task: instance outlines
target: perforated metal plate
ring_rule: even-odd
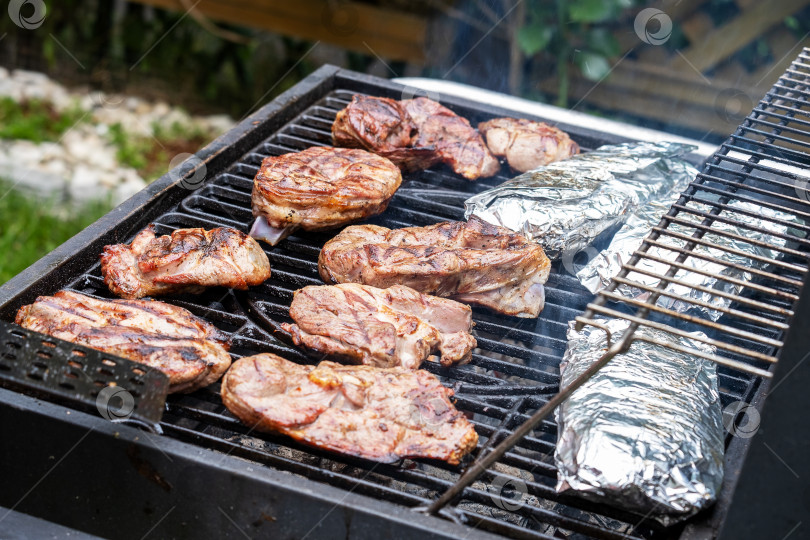
[[[76,409],[98,414],[109,420],[136,423],[158,432],[169,384],[168,377],[160,371],[135,362],[28,330],[0,320],[0,386],[59,403]]]

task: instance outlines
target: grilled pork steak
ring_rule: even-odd
[[[439,103],[423,97],[409,100],[397,101],[391,99],[355,95],[349,105],[338,113],[332,128],[333,140],[336,145],[364,148],[390,159],[405,171],[425,169],[441,161],[452,167],[455,172],[471,180],[495,175],[500,168],[498,162],[490,153],[481,137],[466,119],[460,117]]]
[[[495,156],[504,157],[512,168],[520,172],[525,172],[550,163],[565,159],[579,152],[579,147],[566,133],[559,129],[541,122],[535,122],[524,119],[502,118],[496,118],[479,124],[478,129],[485,139],[489,149]]]
[[[255,178],[252,193],[252,210],[257,219],[250,234],[273,245],[298,228],[310,231],[327,230],[383,212],[402,181],[400,169],[387,159],[364,150],[326,147],[313,147],[300,152],[265,158]]]
[[[500,163],[489,151],[481,136],[470,124],[468,120],[457,115],[437,102],[424,97],[404,101],[405,109],[418,127],[418,136],[414,142],[415,147],[435,147],[443,162],[448,165],[458,174],[469,180],[494,176],[500,169]]]
[[[540,246],[530,242],[522,235],[487,223],[474,216],[467,222],[446,222],[424,227],[413,227],[394,230],[372,225],[349,226],[323,246],[319,258],[319,273],[326,283],[361,283],[383,288],[401,283],[426,294],[448,297],[461,302],[482,305],[501,313],[523,317],[537,317],[544,306],[544,284],[548,278],[550,262]]]
[[[417,135],[417,126],[411,119],[402,102],[391,99],[354,95],[349,106],[338,112],[332,127],[333,142],[338,146],[363,148],[389,159],[403,170],[409,172],[428,168],[441,161],[441,157],[434,147],[414,148],[413,143]]]
[[[422,294],[408,287],[397,285],[384,289],[356,284],[344,284],[331,286],[309,286],[295,292],[289,313],[296,324],[283,323],[282,328],[291,334],[295,344],[304,346],[345,362],[384,367],[400,366],[416,370],[431,353],[440,351],[442,365],[469,362],[476,340],[470,333],[472,326],[471,311],[469,307],[454,301]]]
[[[229,228],[216,228],[209,231],[199,228],[174,230],[171,235],[157,237],[151,224],[136,236],[132,243],[106,246],[101,257],[101,269],[105,282],[111,291],[121,297],[130,299],[183,292],[198,293],[211,286],[223,286],[242,290],[260,284],[270,277],[270,266],[268,258],[257,242],[242,232]]]
[[[442,386],[435,376],[423,370],[412,371],[401,367],[381,368],[366,366],[347,366],[325,361],[316,366],[299,365],[272,354],[260,354],[238,360],[223,378],[221,394],[225,406],[245,424],[260,431],[278,432],[315,447],[382,462],[393,462],[406,457],[420,457],[442,460],[454,465],[476,446],[478,437],[471,423],[448,399],[454,392]]]
[[[215,327],[182,308],[156,301],[142,300],[100,300],[70,291],[61,291],[52,296],[39,296],[33,304],[23,306],[17,313],[15,322],[25,328],[122,357],[162,371],[170,378],[170,392],[189,392],[217,381],[231,364],[228,337]]]

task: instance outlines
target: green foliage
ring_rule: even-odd
[[[133,136],[125,132],[123,127],[119,122],[110,126],[109,133],[110,141],[117,147],[116,156],[119,164],[141,171],[148,165],[148,161],[147,156],[152,147],[147,138],[143,137]]]
[[[593,53],[585,52],[575,56],[575,62],[584,76],[590,80],[597,81],[607,76],[610,71],[610,65],[604,56]]]
[[[529,58],[538,58],[541,63],[555,65],[558,82],[558,104],[564,106],[567,100],[569,65],[575,66],[583,76],[591,80],[600,80],[610,73],[612,62],[621,52],[611,23],[621,16],[624,10],[633,5],[633,0],[556,0],[556,2],[537,2],[529,4],[525,25],[519,29],[516,38],[523,53]]]
[[[4,253],[0,260],[0,285],[55,248],[103,215],[109,210],[110,204],[103,202],[95,202],[73,209],[61,207],[53,200],[46,200],[22,193],[11,188],[8,182],[0,181],[0,253]]]
[[[0,102],[0,138],[30,140],[35,142],[56,141],[68,130],[78,123],[84,120],[86,113],[77,106],[65,112],[57,112],[51,104],[38,100],[31,100],[19,103],[9,97],[1,97]]]
[[[568,14],[571,22],[591,23],[604,21],[618,16],[624,3],[618,1],[590,0],[572,0],[568,5]]]
[[[553,36],[554,32],[553,28],[539,24],[534,24],[520,28],[517,35],[518,42],[523,52],[528,56],[532,56],[544,49],[548,44]]]

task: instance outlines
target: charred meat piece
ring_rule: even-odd
[[[52,296],[41,296],[32,304],[24,306],[17,312],[15,322],[25,328],[125,358],[162,371],[169,377],[169,392],[189,392],[208,385],[219,379],[231,364],[227,336],[212,325],[182,308],[156,301],[144,300],[101,300],[68,291],[61,291]]]
[[[255,178],[252,193],[252,210],[257,219],[250,234],[273,245],[298,228],[310,231],[328,230],[383,212],[402,181],[401,171],[388,159],[360,149],[313,147],[300,152],[265,158]]]
[[[364,148],[390,159],[405,171],[425,169],[439,162],[444,162],[453,168],[455,172],[471,180],[495,175],[500,168],[497,160],[490,153],[481,137],[466,119],[460,117],[439,103],[423,97],[409,100],[397,101],[391,99],[355,95],[348,106],[337,114],[332,130],[334,143],[343,146]]]
[[[324,245],[319,257],[319,273],[326,283],[360,283],[384,288],[396,284],[406,285],[422,293],[452,298],[457,301],[485,306],[497,312],[520,317],[537,317],[544,306],[544,284],[548,278],[550,263],[541,247],[528,241],[524,236],[504,228],[489,224],[474,216],[467,222],[446,222],[424,227],[393,229],[370,225],[348,227]]]
[[[259,285],[270,277],[270,265],[267,256],[256,241],[242,232],[229,228],[216,228],[209,231],[199,228],[174,230],[171,235],[157,237],[151,224],[136,236],[132,243],[106,246],[101,257],[101,270],[108,288],[118,296],[129,299],[176,293],[198,293],[211,286],[221,286],[244,290],[251,286]]]
[[[296,324],[283,323],[282,328],[291,334],[295,344],[304,346],[345,362],[383,367],[400,366],[416,370],[430,354],[437,351],[441,354],[440,362],[444,365],[469,362],[476,340],[470,333],[472,326],[471,311],[469,307],[454,301],[422,294],[408,287],[397,285],[384,289],[358,284],[344,284],[329,286],[309,286],[295,292],[289,313]]]
[[[485,139],[490,150],[495,156],[504,157],[512,168],[520,172],[525,172],[556,161],[562,160],[579,153],[579,147],[566,133],[559,129],[541,122],[536,122],[524,119],[502,118],[496,118],[479,124],[478,129]]]
[[[246,425],[261,431],[282,433],[313,447],[382,462],[393,462],[406,457],[431,458],[458,465],[461,458],[476,447],[478,437],[471,422],[449,402],[454,391],[442,386],[435,376],[423,370],[412,371],[404,368],[380,368],[368,366],[347,366],[325,361],[316,366],[299,365],[272,354],[261,354],[237,360],[223,379],[221,393],[224,405]]]
[[[406,110],[417,126],[418,136],[412,144],[416,147],[435,147],[443,162],[448,165],[458,174],[469,180],[494,176],[500,169],[500,163],[489,151],[481,136],[470,124],[468,120],[457,115],[437,102],[424,97],[403,101]]]

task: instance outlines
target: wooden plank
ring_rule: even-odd
[[[427,18],[358,2],[330,2],[326,0],[202,0],[195,4],[193,9],[216,21],[221,21],[270,31],[313,41],[324,41],[351,50],[368,54],[372,51],[379,56],[390,59],[421,63],[425,61],[425,43]],[[134,0],[140,3],[170,10],[186,12],[183,4],[178,0]]]
[[[704,12],[698,12],[681,23],[681,29],[689,41],[689,43],[697,43],[714,29],[714,24],[710,16]]]
[[[626,59],[617,65],[612,73],[602,84],[632,91],[638,91],[667,98],[671,100],[687,102],[707,107],[714,107],[720,93],[727,89],[743,89],[754,102],[759,100],[771,86],[764,84],[756,85],[750,77],[743,80],[736,77],[732,79],[717,78],[705,79],[694,73],[681,73],[673,71],[666,66],[634,61]]]
[[[680,55],[674,57],[672,65],[674,69],[685,71],[695,69],[701,72],[705,72],[733,54],[772,26],[810,3],[810,0],[783,0],[779,2],[759,2],[736,18],[692,45]]]
[[[729,135],[737,126],[736,122],[727,120],[712,107],[703,106],[684,100],[674,100],[666,96],[654,95],[630,89],[613,87],[604,83],[594,88],[592,82],[577,77],[570,82],[570,98],[574,103],[586,95],[585,103],[609,110],[625,112],[636,116],[660,121],[690,128],[700,132],[709,132],[721,135]],[[540,84],[540,89],[550,93],[556,91],[556,85],[547,80]]]

